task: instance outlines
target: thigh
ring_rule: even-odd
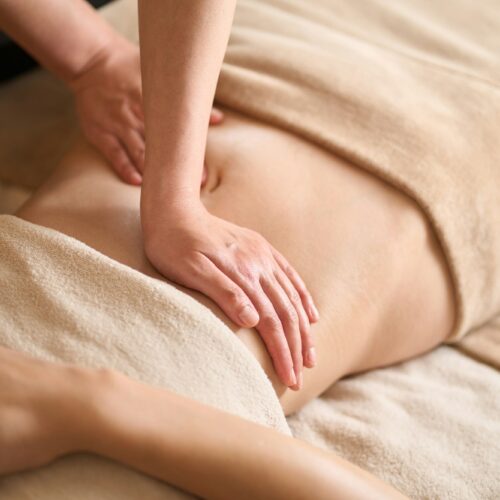
[[[230,122],[211,136],[207,153],[209,179],[201,198],[213,213],[260,232],[287,257],[303,276],[314,296],[322,316],[314,331],[318,356],[318,366],[304,373],[304,386],[300,392],[289,391],[279,383],[264,345],[255,330],[238,330],[207,298],[186,290],[218,314],[258,359],[272,382],[287,414],[295,411],[342,376],[399,361],[421,353],[439,344],[452,328],[454,315],[452,290],[443,256],[427,222],[413,202],[378,180],[321,151],[273,130],[234,123]],[[73,236],[112,258],[152,276],[161,278],[147,261],[142,248],[139,208],[140,189],[120,182],[97,153],[81,142],[65,159],[54,175],[19,212],[18,216]]]

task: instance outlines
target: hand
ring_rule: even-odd
[[[237,226],[212,215],[199,203],[187,210],[175,214],[175,207],[169,207],[168,214],[157,214],[148,220],[143,216],[146,253],[152,264],[166,277],[179,284],[201,292],[218,304],[231,320],[242,327],[256,327],[262,337],[273,361],[276,372],[284,384],[294,389],[301,388],[303,363],[307,368],[315,365],[315,355],[309,324],[318,320],[318,312],[308,291],[297,273],[280,253],[276,250],[262,237],[253,231]]]
[[[142,109],[142,93],[139,48],[124,39],[118,38],[100,52],[69,84],[74,93],[77,113],[83,133],[89,142],[99,150],[122,180],[133,185],[140,185],[142,181],[145,145],[144,132],[144,119]],[[210,124],[217,124],[223,121],[223,112],[213,108],[210,117]]]

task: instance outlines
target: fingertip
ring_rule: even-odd
[[[223,120],[224,116],[223,112],[217,109],[218,108],[213,108],[210,115],[210,124],[214,125],[217,124],[221,123]]]
[[[259,321],[259,315],[253,306],[245,305],[238,314],[238,318],[240,326],[249,328],[253,327],[257,325]]]
[[[315,305],[311,300],[309,305],[308,308],[308,313],[309,319],[311,323],[316,323],[319,321],[320,317],[319,312]]]
[[[304,357],[304,363],[307,368],[312,368],[317,365],[316,364],[317,360],[315,347],[312,346],[305,352]]]
[[[294,390],[298,390],[294,388],[297,387],[297,382],[298,384],[297,378],[293,369],[294,368],[290,368],[285,384],[290,388]]]
[[[135,172],[134,172],[130,174],[129,178],[130,184],[138,186],[142,184],[142,177],[139,173]]]

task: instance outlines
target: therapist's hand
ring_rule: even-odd
[[[99,150],[122,180],[133,185],[141,185],[144,165],[144,153],[145,149],[140,60],[138,47],[119,36],[115,41],[106,46],[84,69],[81,73],[68,83],[74,94],[77,113],[82,130],[87,140]],[[210,124],[218,124],[223,120],[223,113],[214,108],[210,117]]]
[[[170,280],[203,293],[217,303],[230,319],[242,327],[255,327],[260,334],[272,358],[277,375],[285,385],[298,390],[301,384],[303,366],[314,367],[315,355],[309,324],[318,320],[318,313],[310,294],[299,276],[282,255],[261,236],[255,232],[235,225],[210,214],[200,202],[193,207],[178,209],[174,206],[167,207],[165,211],[143,215],[144,238],[146,254],[157,270]]]

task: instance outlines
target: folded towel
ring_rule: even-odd
[[[170,389],[176,392],[286,433],[290,432],[275,392],[261,367],[244,345],[209,309],[168,283],[148,277],[108,258],[78,241],[55,231],[32,224],[12,216],[2,215],[0,222],[0,344],[44,359],[67,361],[89,366],[109,366],[146,383]],[[42,469],[5,478],[0,483],[0,498],[7,500],[35,498],[40,500],[97,499],[177,498],[175,491],[166,485],[113,463],[93,457],[78,456],[64,459]]]

